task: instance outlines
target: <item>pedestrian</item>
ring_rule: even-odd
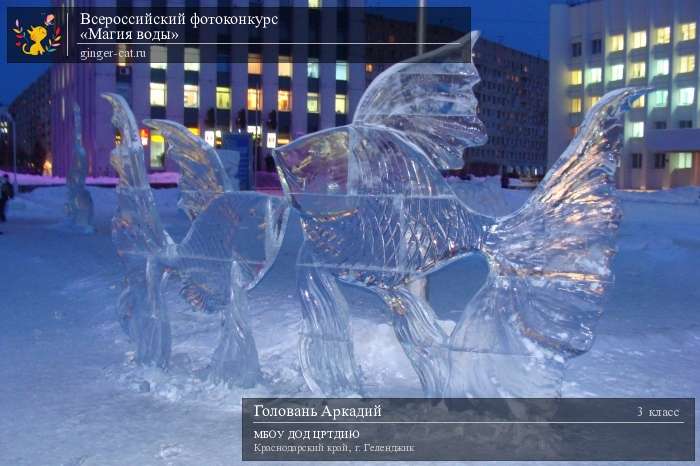
[[[4,174],[2,178],[0,178],[0,222],[6,222],[6,206],[8,201],[14,197],[14,189],[11,183],[10,183],[8,175]]]

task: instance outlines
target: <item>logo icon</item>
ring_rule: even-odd
[[[57,48],[61,45],[61,27],[55,24],[55,16],[49,13],[42,24],[37,26],[31,26],[26,29],[20,24],[20,20],[16,18],[15,25],[12,29],[16,37],[15,46],[19,48],[25,55],[38,56],[48,53],[55,52]]]

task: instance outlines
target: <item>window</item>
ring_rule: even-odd
[[[262,95],[261,90],[253,88],[247,88],[247,110],[262,110]]]
[[[321,0],[308,0],[308,7],[311,8],[320,8],[321,6]]]
[[[291,58],[288,56],[280,56],[278,64],[278,75],[281,77],[292,77],[292,67]]]
[[[158,83],[150,82],[150,106],[165,106],[167,100],[166,96],[167,92],[166,84],[162,83]]]
[[[310,78],[318,79],[319,77],[319,64],[318,59],[312,59],[314,58],[310,59],[307,65],[307,77]]]
[[[580,113],[582,110],[582,99],[577,97],[575,98],[570,99],[570,113]]]
[[[287,90],[278,90],[277,105],[278,111],[287,112],[291,111],[291,91]]]
[[[255,139],[257,139],[261,136],[262,129],[260,125],[248,125],[246,129],[246,132],[253,135]]]
[[[611,52],[615,52],[624,50],[624,35],[620,34],[619,35],[615,35],[610,37],[610,50]]]
[[[150,140],[150,168],[164,168],[165,145],[165,141],[163,136],[155,131],[151,131]]]
[[[642,154],[640,153],[633,153],[631,154],[632,162],[632,168],[635,169],[641,169],[642,167]]]
[[[665,107],[667,106],[668,96],[668,91],[666,90],[658,90],[652,93],[654,97],[653,102],[653,106],[656,107]]]
[[[184,87],[184,108],[199,108],[199,86],[195,85],[185,84]]]
[[[345,61],[339,61],[337,62],[336,63],[336,80],[345,81],[349,80],[348,79],[348,63]]]
[[[346,114],[347,112],[347,96],[342,94],[336,94],[335,99],[335,113],[338,114]]]
[[[248,63],[247,68],[248,74],[256,75],[260,75],[262,72],[261,54],[248,54]]]
[[[200,69],[200,52],[198,48],[185,47],[184,52],[184,70],[198,72]]]
[[[692,120],[680,120],[679,123],[679,128],[684,129],[688,129],[693,127]]]
[[[692,168],[692,153],[688,152],[680,152],[671,154],[670,165],[670,170],[683,169],[688,169]]]
[[[592,107],[600,101],[601,97],[599,96],[591,96],[590,99],[590,107]]]
[[[616,64],[611,67],[611,81],[616,81],[623,80],[624,78],[624,64]]]
[[[680,56],[679,73],[686,73],[691,72],[695,70],[695,55],[684,55],[686,56]]]
[[[638,79],[645,78],[646,74],[646,62],[636,62],[631,64],[630,79]]]
[[[632,122],[631,125],[631,133],[630,137],[635,138],[640,138],[644,137],[644,122],[639,121],[641,122]]]
[[[198,136],[200,135],[200,129],[197,127],[189,127],[187,128],[193,135]]]
[[[680,41],[694,40],[696,37],[696,22],[686,23],[680,25]]]
[[[219,109],[226,110],[230,109],[231,105],[231,93],[230,88],[226,87],[222,87],[216,86],[216,108]]]
[[[694,102],[694,97],[695,89],[691,87],[686,88],[681,88],[679,91],[679,105],[692,105]]]
[[[656,121],[654,124],[654,128],[658,130],[662,130],[667,128],[667,124],[666,121]]]
[[[589,73],[588,79],[589,83],[598,83],[602,81],[602,68],[598,67],[596,68],[590,68],[588,71],[588,75]]]
[[[167,69],[167,51],[166,47],[162,46],[150,46],[150,67],[153,69]]]
[[[664,169],[666,165],[666,154],[664,153],[655,153],[654,156],[654,168],[657,169]]]
[[[665,44],[670,43],[671,35],[671,28],[667,26],[665,27],[661,27],[656,29],[656,43],[659,44]]]
[[[319,113],[320,106],[319,99],[319,94],[314,92],[309,92],[307,95],[307,109],[308,113]]]
[[[660,59],[655,61],[655,75],[668,75],[669,73],[669,60],[667,59]]]
[[[570,85],[578,85],[582,84],[582,71],[579,69],[575,70],[571,70],[570,73],[569,81]]]
[[[633,101],[632,106],[634,108],[641,108],[645,107],[645,97],[646,96],[642,95]]]
[[[602,39],[593,39],[591,42],[591,53],[594,54],[598,54],[602,53]]]
[[[647,36],[646,31],[637,31],[632,33],[631,42],[631,48],[634,49],[639,48],[646,47],[647,43]]]
[[[580,42],[575,42],[571,44],[572,56],[573,57],[580,57],[582,54],[582,43]]]

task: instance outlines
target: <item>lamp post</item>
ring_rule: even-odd
[[[16,127],[14,119],[7,109],[8,108],[2,107],[0,110],[0,118],[3,118],[9,122],[12,126],[12,133],[13,155],[13,181],[14,189],[15,193],[19,193],[18,187],[17,172],[17,163],[16,140]]]
[[[418,7],[417,30],[417,54],[419,55],[423,54],[425,50],[426,32],[426,24],[425,9],[427,5],[427,0],[418,0]]]

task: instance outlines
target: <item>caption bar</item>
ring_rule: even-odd
[[[310,58],[322,62],[347,61],[351,63],[394,63],[415,56],[418,49],[427,52],[459,40],[470,32],[470,9],[465,7],[318,7],[244,7],[155,7],[151,8],[137,7],[7,7],[7,58],[10,63],[45,62],[90,63],[115,63],[122,64],[159,62],[182,63],[248,63],[251,54],[266,62],[278,62],[278,57],[283,56],[294,62],[308,62]],[[418,32],[419,15],[425,18],[425,37]]]
[[[242,402],[242,460],[247,461],[536,461],[695,461],[695,398],[671,399],[581,399],[423,399],[381,398],[353,399],[290,398],[264,399],[244,398]]]

